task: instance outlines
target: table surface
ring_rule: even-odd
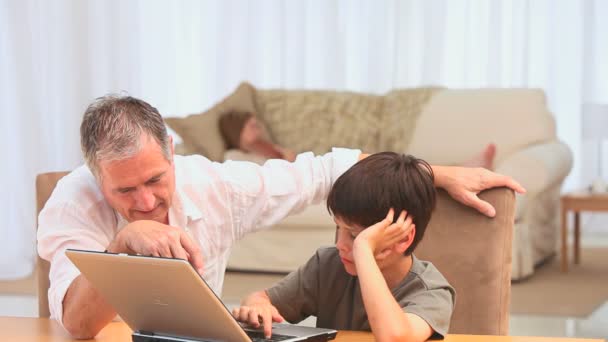
[[[604,193],[594,194],[587,190],[578,190],[562,195],[560,200],[561,206],[561,272],[568,272],[569,251],[568,253],[568,216],[570,212],[574,213],[573,241],[574,253],[574,264],[580,264],[580,237],[581,233],[580,224],[580,212],[604,212],[608,211],[608,193]]]
[[[54,321],[44,318],[32,318],[0,317],[0,341],[39,342],[60,342],[73,341],[67,333]],[[448,335],[444,341],[449,342],[550,342],[587,342],[594,341],[599,342],[605,340],[597,339],[590,339],[535,337],[493,336],[455,335]],[[131,342],[131,331],[125,323],[121,322],[115,322],[110,324],[100,332],[96,339],[90,341],[107,342],[111,341],[116,342]],[[374,341],[373,334],[365,332],[340,331],[335,341],[338,342],[369,342]]]
[[[575,205],[584,203],[608,204],[608,193],[594,194],[588,191],[584,190],[579,190],[564,194],[560,197],[562,202],[570,205]]]
[[[600,199],[608,199],[608,192],[604,193],[593,193],[587,189],[577,189],[572,191],[562,194],[562,196],[569,197],[592,197]]]

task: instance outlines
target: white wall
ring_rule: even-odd
[[[0,140],[7,153],[0,178],[0,187],[9,191],[0,201],[5,224],[1,226],[0,278],[20,277],[30,271],[34,255],[34,175],[43,171],[72,169],[81,162],[78,131],[81,116],[87,103],[105,93],[124,90],[151,103],[167,116],[182,115],[203,110],[226,95],[243,79],[262,87],[345,89],[356,91],[383,92],[395,87],[409,87],[433,84],[451,87],[540,87],[546,91],[550,107],[557,119],[559,137],[569,144],[575,154],[575,168],[565,184],[568,190],[587,183],[583,162],[580,132],[580,108],[584,101],[608,102],[608,63],[608,23],[602,19],[608,15],[608,1],[537,0],[471,1],[466,0],[356,1],[243,1],[55,0],[17,0],[0,2],[0,112],[3,131]]]

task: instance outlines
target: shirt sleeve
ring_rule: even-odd
[[[96,216],[87,215],[87,212],[73,203],[58,203],[50,200],[39,215],[38,242],[38,252],[40,257],[50,262],[51,266],[49,275],[50,285],[48,293],[50,316],[63,326],[63,300],[70,285],[80,272],[65,255],[65,250],[69,248],[98,251],[103,251],[110,242],[109,237],[100,232]]]
[[[318,252],[314,256],[309,259],[307,263],[303,265],[297,270],[288,275],[272,287],[266,290],[271,302],[277,309],[282,316],[290,323],[297,323],[312,315],[316,316],[318,311],[319,285],[320,258]]]
[[[326,199],[330,189],[335,180],[358,160],[361,151],[341,148],[334,148],[331,152],[321,156],[315,156],[309,152],[298,155],[295,161],[291,163],[284,160],[276,159],[269,160],[261,166],[253,163],[228,161],[224,163],[215,163],[216,170],[225,182],[229,198],[235,238],[240,238],[245,234],[252,231],[273,225],[289,215],[299,212],[309,205]]]
[[[420,292],[411,298],[403,309],[404,312],[414,314],[426,321],[433,330],[433,333],[430,339],[443,339],[448,332],[451,318],[454,306],[454,300],[455,294],[454,289],[449,285],[444,287],[439,287]]]

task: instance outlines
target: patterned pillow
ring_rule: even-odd
[[[245,82],[240,84],[234,92],[205,112],[194,114],[184,118],[165,118],[165,122],[183,139],[183,144],[180,148],[180,152],[191,154],[201,154],[214,161],[223,161],[226,148],[218,127],[219,123],[219,117],[224,113],[231,111],[248,111],[255,112],[254,98],[254,88],[248,83]]]
[[[380,128],[380,117],[384,99],[380,96],[348,92],[328,91],[279,90],[259,90],[255,91],[255,101],[258,115],[265,122],[274,141],[278,144],[298,152],[312,151],[316,154],[322,154],[329,151],[333,147],[341,147],[360,148],[367,152],[375,152],[375,148],[378,144]]]

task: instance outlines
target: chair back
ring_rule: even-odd
[[[456,291],[456,303],[449,330],[450,334],[508,335],[508,330],[511,283],[512,243],[514,223],[515,198],[512,190],[505,188],[497,188],[480,193],[479,197],[495,206],[497,216],[489,218],[472,209],[454,201],[444,190],[439,190],[437,205],[423,239],[414,253],[419,259],[431,261],[447,279]]]
[[[50,285],[49,278],[50,263],[38,256],[36,270],[38,282],[38,295],[39,317],[49,317],[50,315],[48,300],[48,290]],[[40,174],[36,178],[37,217],[51,195],[58,181],[70,172],[53,172]],[[37,230],[38,225],[36,225]]]

